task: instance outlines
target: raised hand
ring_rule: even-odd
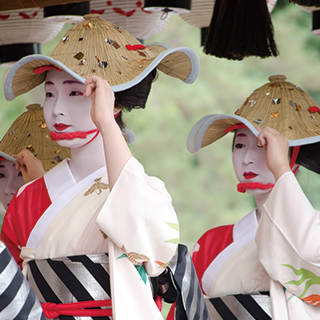
[[[269,170],[273,173],[276,180],[278,180],[282,174],[286,172],[291,171],[289,164],[289,144],[286,137],[282,136],[277,130],[267,127],[262,130],[258,129],[260,132],[258,139],[259,140],[258,145],[263,147],[266,152],[267,165]]]
[[[108,173],[109,185],[111,191],[125,165],[132,155],[123,136],[120,128],[114,119],[114,114],[122,109],[114,109],[114,94],[109,85],[108,82],[97,76],[93,76],[86,79],[86,85],[84,91],[84,96],[87,97],[91,95],[92,103],[91,114],[92,120],[102,135]]]
[[[107,81],[97,76],[91,76],[86,79],[86,85],[84,91],[84,96],[87,97],[91,96],[92,103],[91,114],[92,120],[101,133],[103,127],[105,127],[110,121],[114,119],[114,94],[109,85]]]
[[[24,149],[17,155],[12,155],[16,158],[14,162],[15,164],[16,169],[21,171],[25,183],[27,183],[34,180],[39,178],[45,174],[45,173],[44,169],[40,160],[36,158],[35,157],[29,150],[25,149]]]

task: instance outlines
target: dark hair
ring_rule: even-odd
[[[128,89],[123,91],[115,92],[115,107],[122,107],[122,109],[118,116],[116,117],[116,121],[121,129],[125,128],[125,124],[122,119],[122,113],[124,110],[129,112],[133,109],[142,108],[144,109],[150,92],[152,83],[156,77],[157,72],[154,68],[143,80],[134,86]]]
[[[315,143],[301,146],[299,152],[296,162],[307,169],[317,173],[320,174],[320,142]]]

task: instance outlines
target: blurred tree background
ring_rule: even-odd
[[[172,47],[187,46],[195,50],[199,57],[201,66],[200,75],[194,84],[190,85],[164,75],[159,72],[159,76],[153,87],[145,110],[134,110],[125,116],[126,125],[135,133],[136,140],[130,147],[134,155],[144,166],[147,173],[158,177],[164,181],[171,196],[180,221],[181,233],[181,242],[191,247],[198,238],[207,230],[218,225],[234,223],[250,211],[255,205],[253,196],[236,193],[237,180],[233,171],[231,156],[232,135],[228,135],[211,145],[201,150],[196,154],[190,154],[186,148],[186,138],[193,124],[205,115],[217,113],[234,113],[254,90],[268,81],[268,77],[273,74],[285,74],[288,80],[301,87],[311,95],[316,101],[320,103],[320,38],[310,32],[311,16],[293,4],[283,0],[279,0],[271,16],[273,21],[275,37],[280,51],[279,57],[266,59],[254,58],[247,58],[242,61],[230,61],[204,55],[200,46],[200,30],[188,24],[177,15],[173,15],[165,28],[156,36],[146,42],[162,42]],[[0,118],[0,138],[4,135],[14,120],[24,111],[26,106],[31,103],[44,103],[43,85],[9,103],[5,101],[3,91],[3,79],[8,69],[0,66],[1,87],[0,96],[1,107]],[[320,199],[319,195],[320,181],[318,176],[302,169],[299,175],[299,180],[314,206],[320,209]],[[49,56],[57,43],[71,25],[66,25],[61,34],[48,44],[42,46],[42,53]]]

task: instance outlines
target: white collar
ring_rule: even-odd
[[[251,212],[246,215],[234,225],[233,232],[233,237],[234,241],[238,240],[249,233],[251,231],[258,228],[258,222],[256,214],[257,207],[251,211]]]
[[[53,202],[57,199],[63,194],[77,184],[76,180],[74,178],[70,169],[69,164],[70,159],[66,159],[62,161],[62,162],[45,174],[44,178],[51,201]],[[87,177],[83,178],[85,179],[91,176],[99,176],[106,171],[106,166],[103,166]]]

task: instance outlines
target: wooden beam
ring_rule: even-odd
[[[89,0],[0,0],[0,11],[16,10],[21,9],[32,8],[48,6],[58,5],[72,3],[88,1]]]

